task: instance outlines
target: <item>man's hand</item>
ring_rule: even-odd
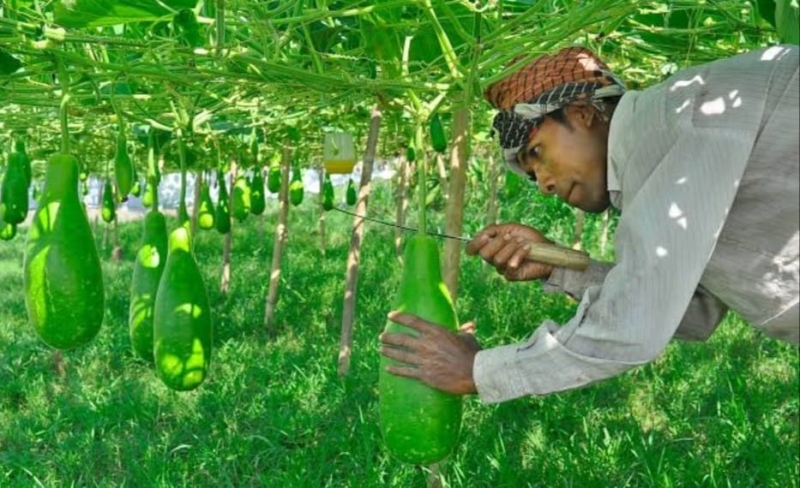
[[[548,278],[555,267],[551,265],[526,260],[530,243],[553,243],[535,229],[521,224],[500,224],[488,226],[481,231],[468,243],[466,250],[467,255],[479,255],[509,281],[525,281]]]
[[[387,316],[391,321],[410,328],[419,333],[418,337],[400,333],[384,333],[380,335],[381,346],[380,353],[386,357],[406,364],[386,367],[388,372],[400,376],[417,379],[432,387],[451,393],[460,395],[477,393],[472,374],[474,357],[481,348],[474,336],[475,327],[473,323],[468,323],[461,326],[457,334],[441,326],[412,315],[393,311]]]

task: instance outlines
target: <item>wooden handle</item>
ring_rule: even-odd
[[[590,264],[590,256],[585,252],[550,244],[542,243],[530,243],[530,249],[527,259],[531,261],[535,261],[561,267],[577,270],[585,270]]]

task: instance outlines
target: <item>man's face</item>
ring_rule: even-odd
[[[600,121],[599,115],[590,107],[570,105],[564,110],[571,127],[566,126],[560,122],[548,117],[541,122],[526,146],[520,150],[517,158],[521,168],[529,174],[533,171],[541,191],[546,194],[554,194],[570,205],[588,212],[603,212],[610,204],[606,178],[607,170],[607,157],[608,123]]]

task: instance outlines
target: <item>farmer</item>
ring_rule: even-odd
[[[586,212],[603,212],[611,205],[622,211],[615,237],[616,263],[592,262],[584,272],[525,261],[528,242],[551,242],[535,229],[515,223],[487,226],[467,245],[467,254],[481,256],[509,281],[542,280],[546,292],[564,292],[580,301],[576,315],[561,327],[548,319],[524,342],[482,350],[471,333],[475,327],[468,323],[459,334],[411,315],[392,312],[389,319],[419,331],[419,338],[401,334],[382,334],[382,354],[406,364],[388,368],[394,374],[419,379],[430,386],[456,394],[476,394],[488,404],[577,388],[620,374],[658,358],[672,338],[706,340],[729,310],[734,310],[765,335],[794,344],[799,343],[798,289],[800,122],[797,46],[774,46],[684,70],[643,91],[631,91],[589,50],[575,46],[541,57],[485,90],[485,97],[499,112],[493,122],[507,165],[537,184],[540,190]]]

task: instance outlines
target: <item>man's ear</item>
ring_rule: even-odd
[[[583,127],[587,129],[597,122],[597,113],[594,107],[589,104],[581,102],[578,102],[567,105],[565,108],[565,112],[569,121],[574,125]]]

